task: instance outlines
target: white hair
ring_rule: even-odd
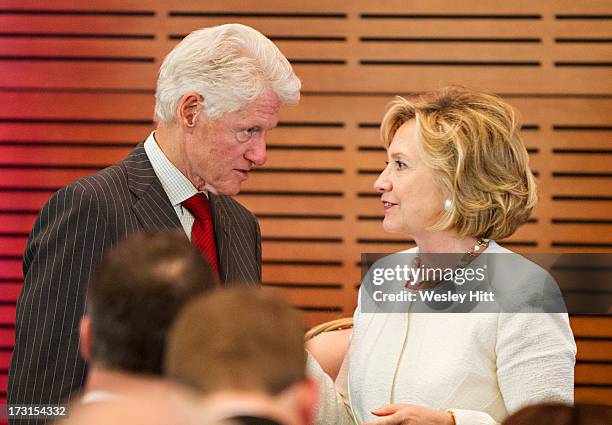
[[[161,66],[156,91],[155,117],[158,122],[171,123],[176,122],[176,108],[181,97],[192,90],[204,97],[203,105],[208,116],[212,119],[218,118],[225,113],[237,111],[256,99],[267,89],[273,90],[282,103],[295,103],[299,101],[301,84],[290,64],[273,42],[253,28],[239,24],[228,24],[194,31],[182,40],[165,58]]]

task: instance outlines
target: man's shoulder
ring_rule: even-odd
[[[73,181],[56,191],[46,203],[43,208],[55,205],[61,209],[69,208],[74,209],[90,208],[87,205],[94,205],[101,207],[108,205],[117,204],[118,199],[128,199],[130,191],[128,184],[128,179],[129,171],[125,164],[126,160],[113,164],[94,173],[89,175],[83,176]]]
[[[62,198],[78,196],[85,199],[99,199],[111,193],[116,197],[127,190],[127,175],[124,168],[117,163],[101,170],[93,174],[81,177],[58,190],[49,201],[58,198]]]
[[[128,177],[130,173],[135,171],[130,170],[130,166],[139,159],[139,156],[146,155],[143,148],[139,145],[133,150],[129,154],[126,158],[119,162],[102,169],[92,174],[81,177],[73,181],[58,191],[57,193],[67,192],[68,193],[81,193],[95,195],[101,193],[107,193],[112,192],[115,196],[128,191]]]
[[[82,188],[84,190],[112,190],[116,191],[122,187],[127,187],[127,173],[125,167],[121,162],[107,167],[93,174],[82,177],[69,184]]]

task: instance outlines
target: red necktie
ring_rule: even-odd
[[[202,192],[197,194],[182,202],[182,205],[189,210],[195,219],[192,227],[191,236],[191,242],[201,250],[203,254],[208,260],[214,269],[219,272],[217,256],[210,205],[208,198]]]

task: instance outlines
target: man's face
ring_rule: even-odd
[[[225,114],[214,120],[209,120],[201,109],[194,120],[195,126],[193,131],[185,135],[185,156],[184,160],[186,176],[198,190],[207,190],[215,194],[234,195],[240,191],[241,183],[247,179],[249,172],[253,167],[263,165],[267,158],[265,140],[266,132],[277,125],[281,102],[273,91],[266,91],[262,95],[239,111]]]

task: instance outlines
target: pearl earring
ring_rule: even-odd
[[[444,209],[447,211],[451,209],[452,203],[451,199],[446,199],[444,203]]]

